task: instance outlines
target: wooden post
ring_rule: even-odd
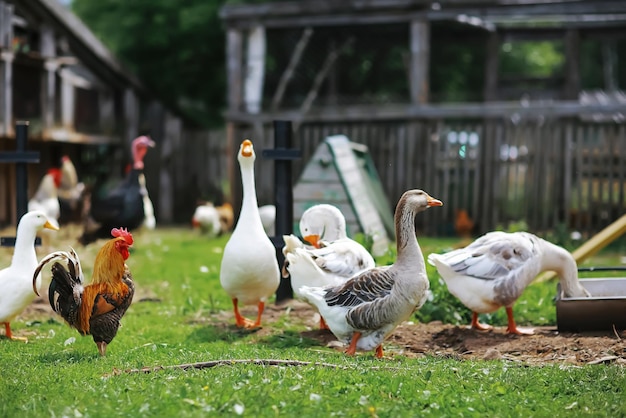
[[[41,54],[46,60],[44,64],[45,71],[43,75],[43,93],[42,97],[43,119],[43,124],[44,130],[50,129],[54,126],[55,103],[56,77],[56,71],[59,65],[56,59],[56,43],[53,29],[48,25],[42,25],[41,30]]]
[[[262,26],[255,26],[250,32],[248,37],[246,75],[245,80],[244,99],[247,113],[256,114],[261,111],[262,104],[266,48],[265,28]]]
[[[500,35],[495,31],[489,33],[489,37],[487,45],[484,79],[484,94],[483,92],[484,101],[494,101],[498,100],[499,59],[500,41]]]
[[[271,150],[263,150],[263,158],[275,159],[275,179],[274,177],[276,214],[275,225],[275,237],[270,237],[276,249],[276,255],[280,266],[284,265],[284,256],[282,252],[282,247],[284,246],[283,235],[288,235],[293,233],[293,195],[291,161],[302,157],[300,150],[291,149],[292,143],[292,134],[293,130],[291,121],[274,121],[274,134],[275,148]],[[293,296],[290,280],[281,277],[281,282],[276,293],[276,302],[279,303],[284,300],[291,299]]]
[[[580,59],[580,35],[577,29],[567,29],[565,36],[565,84],[563,94],[564,95],[563,100],[578,100],[578,96],[580,88],[580,69],[579,65]]]
[[[0,2],[0,46],[3,50],[0,54],[0,82],[2,86],[0,98],[0,122],[1,126],[0,133],[7,137],[12,136],[13,132],[12,120],[13,116],[12,111],[12,74],[14,54],[12,49],[13,37],[13,26],[12,22],[13,14],[13,5]]]
[[[18,222],[28,209],[28,194],[27,163],[39,163],[39,152],[30,152],[26,150],[28,134],[28,121],[18,121],[15,128],[16,136],[16,152],[0,152],[0,163],[15,163],[16,169],[16,217]],[[0,237],[0,246],[15,246],[15,237]]]
[[[410,24],[410,50],[411,54],[410,63],[410,79],[409,79],[411,98],[411,102],[415,104],[423,104],[428,103],[429,97],[429,65],[430,51],[429,47],[430,39],[430,29],[429,22],[423,19],[413,20]]]
[[[243,96],[242,80],[243,76],[242,64],[243,56],[243,37],[242,32],[238,29],[228,27],[226,39],[227,80],[228,84],[227,97],[228,111],[234,113],[241,111]],[[241,193],[241,185],[238,181],[238,171],[236,165],[236,160],[232,158],[228,158],[227,163],[227,174],[230,186],[230,203],[235,207],[240,207],[240,202],[235,201],[240,199]],[[230,157],[239,146],[235,143],[242,138],[236,138],[238,132],[236,124],[228,119],[226,126],[226,131],[227,153]]]

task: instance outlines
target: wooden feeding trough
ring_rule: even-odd
[[[592,278],[580,279],[581,284],[593,296],[589,298],[561,298],[561,286],[557,284],[556,311],[558,332],[608,331],[613,332],[626,329],[626,278],[619,277]],[[618,268],[598,268],[580,269],[579,271],[589,271],[626,270],[622,267]]]

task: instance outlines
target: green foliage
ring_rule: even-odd
[[[0,339],[0,369],[4,370],[0,384],[0,416],[66,416],[70,417],[157,416],[196,417],[215,415],[273,417],[277,415],[309,417],[330,416],[509,416],[566,415],[607,417],[624,416],[626,412],[622,398],[626,369],[618,366],[584,366],[547,365],[536,367],[501,361],[461,361],[439,357],[409,358],[397,354],[380,361],[367,354],[350,358],[307,337],[302,325],[286,313],[257,332],[234,329],[230,300],[218,283],[221,252],[229,236],[209,240],[183,229],[160,229],[156,231],[135,234],[135,245],[128,263],[137,284],[135,300],[123,320],[123,325],[104,358],[100,357],[91,338],[81,336],[54,316],[35,311],[12,323],[15,333],[29,336],[29,344]],[[276,367],[247,364],[224,365],[198,370],[165,369],[147,373],[125,373],[126,370],[208,361],[274,359],[330,363],[339,367],[311,366]],[[419,237],[424,254],[449,248],[455,241]],[[99,244],[78,249],[88,277]],[[517,303],[523,307],[537,304],[536,287],[530,286],[528,303]],[[543,314],[529,310],[526,318],[534,324],[539,323]],[[547,290],[541,305],[544,311],[550,307],[553,290]],[[11,255],[0,251],[0,265],[5,265]],[[435,277],[430,267],[428,273],[434,288]],[[421,309],[428,309],[440,299],[434,299]],[[249,316],[255,311],[250,306],[243,311]]]
[[[159,1],[143,0],[126,1],[112,0],[73,0],[72,9],[130,70],[159,98],[181,109],[187,117],[202,126],[214,125],[220,121],[224,104],[225,72],[224,32],[218,13],[224,1],[184,0],[163,0]]]
[[[543,41],[539,42],[507,42],[502,45],[501,60],[502,73],[507,74],[523,74],[529,76],[549,76],[560,70],[565,61],[563,50],[563,43],[560,41]]]

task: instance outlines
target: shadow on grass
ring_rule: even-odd
[[[196,329],[189,334],[187,338],[189,341],[196,342],[211,342],[215,341],[234,342],[255,333],[262,328],[248,329],[243,329],[239,328],[234,325],[220,324],[209,325]]]
[[[66,351],[46,353],[39,356],[39,362],[47,364],[75,364],[79,363],[92,362],[101,358],[96,349],[94,353],[81,352],[77,351]]]
[[[266,336],[260,339],[259,343],[267,345],[268,347],[280,349],[297,347],[300,348],[304,348],[324,346],[323,340],[321,341],[316,338],[312,338],[306,335],[306,333],[289,330],[285,330],[280,333]]]

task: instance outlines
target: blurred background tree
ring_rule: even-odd
[[[200,127],[221,127],[226,94],[225,46],[224,26],[219,17],[219,10],[226,3],[262,3],[268,0],[139,0],[71,0],[70,7],[156,97],[177,107],[181,113]],[[340,57],[322,90],[334,92],[339,99],[335,104],[406,102],[409,98],[406,72],[408,68],[408,26],[376,27],[384,36],[368,36],[370,28],[317,28],[314,37],[326,41],[320,45],[331,45],[353,36],[354,41]],[[481,101],[483,97],[485,50],[488,33],[477,29],[472,31],[447,22],[436,22],[431,25],[430,98],[433,103],[472,101]],[[549,90],[560,91],[564,76],[565,58],[563,41],[555,40],[539,42],[504,42],[500,50],[500,81],[504,87],[502,100],[517,100],[525,90],[531,98],[542,98]],[[268,32],[268,55],[266,59],[265,102],[270,98],[300,33],[292,29]],[[583,40],[581,51],[581,84],[583,89],[608,88],[601,64],[603,51],[599,41]],[[285,100],[285,107],[298,107],[310,88],[311,81],[328,51],[327,47],[307,50],[311,57],[308,61],[306,55],[299,70],[300,74],[290,84],[290,97]],[[623,85],[626,80],[626,72],[615,71],[615,86]],[[614,50],[621,53],[626,47],[626,42],[615,42]],[[626,54],[617,53],[617,69],[626,58]],[[458,42],[459,36],[464,38],[464,42]]]
[[[134,73],[151,92],[160,99],[175,106],[189,119],[202,128],[222,125],[222,113],[225,103],[225,55],[224,51],[225,37],[223,26],[218,14],[225,0],[135,0],[131,1],[109,0],[72,0],[71,8],[106,45],[127,68]]]

